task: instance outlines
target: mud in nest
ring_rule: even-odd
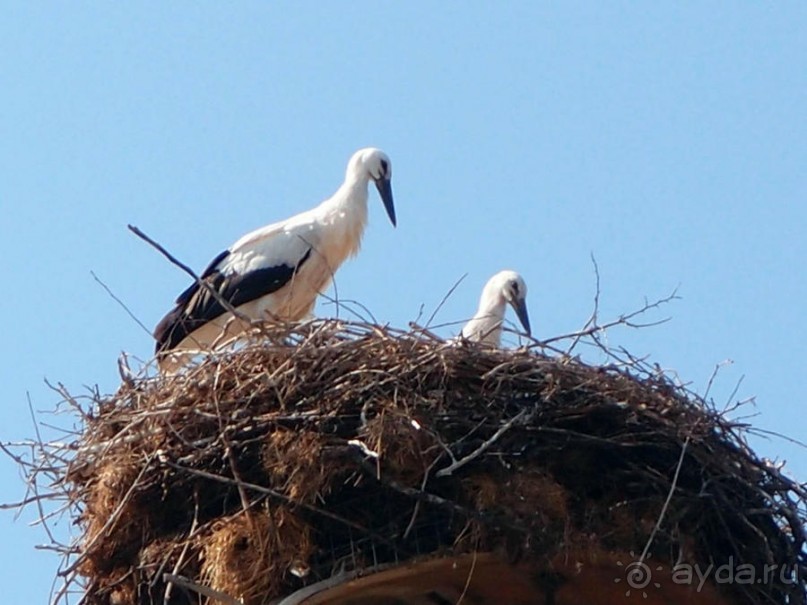
[[[803,490],[747,448],[740,429],[700,399],[640,364],[629,367],[593,367],[562,355],[547,356],[536,350],[503,351],[441,341],[428,335],[341,322],[320,322],[296,328],[266,328],[261,339],[236,352],[214,355],[179,375],[128,381],[113,397],[97,398],[86,412],[81,433],[54,476],[78,512],[82,537],[66,571],[83,581],[85,605],[207,602],[204,597],[169,580],[174,576],[223,593],[248,605],[264,603],[337,573],[441,554],[492,551],[512,561],[548,562],[565,553],[645,551],[656,563],[787,565],[797,581],[779,578],[765,584],[722,587],[738,603],[795,603],[804,600],[807,563]]]

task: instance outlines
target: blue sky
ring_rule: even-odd
[[[153,347],[149,336],[92,280],[91,270],[148,326],[153,326],[187,283],[187,277],[126,231],[126,223],[136,224],[197,270],[246,231],[310,207],[336,190],[351,152],[366,145],[380,146],[391,156],[399,227],[392,229],[374,192],[363,253],[336,276],[340,297],[360,300],[381,321],[404,327],[423,307],[428,315],[462,274],[468,274],[436,319],[457,322],[473,314],[482,284],[503,267],[519,270],[527,280],[533,331],[541,339],[580,328],[590,313],[594,289],[593,254],[601,273],[601,314],[608,319],[679,288],[680,299],[649,318],[672,321],[643,331],[613,330],[609,341],[650,357],[702,391],[715,365],[730,357],[712,392],[721,404],[743,376],[738,398],[756,397],[754,425],[805,441],[804,404],[807,329],[802,319],[807,282],[802,263],[807,254],[807,3],[515,2],[373,2],[314,3],[6,3],[0,23],[0,241],[6,294],[0,301],[6,340],[0,369],[6,399],[0,410],[0,441],[32,436],[26,396],[38,410],[52,410],[59,399],[43,382],[44,377],[80,394],[88,384],[110,393],[117,385],[116,359],[121,350],[147,359]],[[6,603],[46,602],[57,561],[52,554],[32,550],[45,536],[26,525],[36,514],[28,509],[16,523],[10,513],[0,513],[0,579]],[[785,440],[752,440],[759,453],[787,460],[791,474],[807,481],[807,451]],[[18,499],[25,491],[14,465],[0,457],[0,502]],[[319,304],[318,313],[332,316],[334,308]]]

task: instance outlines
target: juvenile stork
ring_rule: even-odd
[[[178,296],[174,308],[165,315],[155,328],[156,352],[161,370],[172,371],[188,357],[187,351],[208,349],[245,331],[250,325],[241,318],[295,321],[308,316],[314,307],[317,295],[326,289],[336,271],[345,260],[359,251],[362,236],[367,220],[368,182],[372,180],[377,188],[391,222],[395,226],[396,220],[391,187],[391,161],[380,149],[366,148],[355,152],[348,163],[344,182],[332,196],[314,208],[283,221],[271,224],[247,234],[213,259],[200,278],[210,289],[194,283]],[[238,312],[236,318],[220,303],[222,299]],[[219,296],[211,295],[210,288]]]
[[[530,326],[526,303],[527,288],[523,279],[517,272],[506,270],[494,275],[484,287],[476,314],[463,328],[460,337],[473,342],[479,342],[498,347],[500,346],[503,321],[507,304],[511,305],[515,311],[526,333],[530,335]]]

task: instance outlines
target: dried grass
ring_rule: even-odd
[[[286,576],[291,569],[306,569],[305,561],[310,558],[313,548],[310,538],[310,528],[282,506],[271,509],[265,504],[260,511],[243,511],[219,520],[213,524],[210,535],[202,540],[201,558],[203,562],[201,573],[202,582],[211,588],[240,600],[246,605],[256,605],[264,602],[267,595],[277,594]],[[286,564],[279,567],[278,562]]]

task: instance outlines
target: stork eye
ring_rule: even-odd
[[[386,160],[382,159],[381,158],[380,162],[382,170],[382,176],[386,175],[388,171],[388,163]]]
[[[519,294],[519,288],[518,284],[514,282],[512,285],[512,290],[514,294],[514,295],[518,296]]]

